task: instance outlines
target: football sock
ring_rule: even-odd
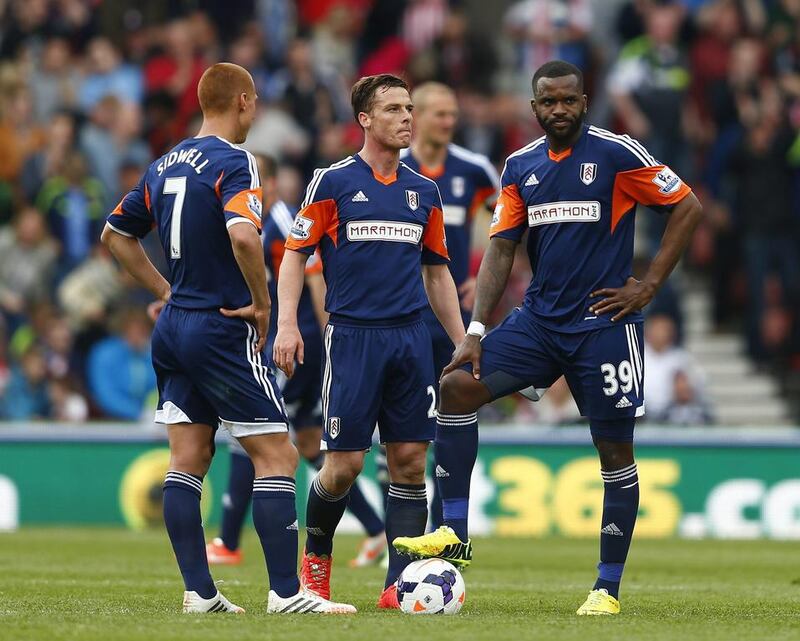
[[[385,446],[381,445],[375,450],[375,455],[376,478],[379,483],[381,491],[381,496],[383,503],[384,514],[386,513],[388,497],[388,492],[390,483],[388,469]]]
[[[331,555],[333,546],[333,537],[336,529],[348,504],[349,494],[333,495],[323,488],[318,475],[313,480],[309,493],[306,511],[306,520],[307,538],[305,548],[307,553],[313,553],[318,556]]]
[[[270,588],[283,598],[298,594],[299,582],[296,571],[297,565],[298,529],[295,499],[295,481],[292,477],[276,476],[255,478],[252,485],[253,507],[253,522],[261,543],[268,571]]]
[[[170,470],[166,475],[163,487],[163,511],[165,524],[187,591],[196,591],[202,598],[209,599],[216,595],[217,590],[211,577],[207,561],[200,509],[200,500],[202,492],[202,477],[178,471]]]
[[[228,550],[238,550],[240,539],[246,513],[252,496],[254,473],[254,467],[248,455],[237,451],[231,451],[228,487],[222,499],[222,519],[220,536]]]
[[[478,430],[477,413],[454,415],[440,413],[437,419],[435,443],[435,475],[442,501],[443,523],[452,528],[462,542],[468,541],[468,510],[471,473],[477,459],[478,445]]]
[[[639,501],[639,490],[637,468],[634,463],[617,471],[600,471],[605,485],[602,522],[600,541],[600,562],[598,566],[598,578],[593,589],[606,589],[611,596],[618,599],[620,583],[637,516]]]
[[[438,483],[434,482],[433,487],[433,491],[430,504],[429,517],[429,522],[428,526],[431,531],[434,531],[444,524],[442,509],[442,501]],[[435,469],[436,465],[434,463],[432,474],[433,478],[436,479],[436,473]]]
[[[354,482],[349,491],[349,502],[347,508],[360,522],[369,536],[376,536],[384,531],[384,527],[383,522],[372,506],[367,500],[357,482]],[[308,462],[319,471],[324,463],[324,456],[321,452],[317,458]]]
[[[398,553],[391,544],[394,539],[401,536],[409,536],[414,537],[424,534],[426,525],[428,512],[426,488],[425,484],[403,484],[393,483],[389,486],[386,517],[386,534],[389,544],[389,566],[386,577],[385,588],[393,583],[408,564],[413,560],[409,557]]]

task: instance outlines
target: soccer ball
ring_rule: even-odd
[[[412,562],[403,571],[396,581],[397,597],[402,611],[408,614],[455,614],[459,612],[465,600],[465,583],[459,571],[451,564],[443,559],[432,558]]]

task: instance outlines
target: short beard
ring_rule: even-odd
[[[559,142],[563,142],[568,141],[573,138],[576,133],[582,128],[586,117],[586,113],[584,110],[574,123],[567,131],[562,133],[547,126],[536,113],[537,120],[547,136]]]

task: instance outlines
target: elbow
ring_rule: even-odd
[[[231,226],[229,233],[231,242],[234,252],[238,254],[256,250],[261,251],[261,240],[255,227],[247,223],[243,223]]]
[[[107,225],[105,225],[102,230],[100,237],[100,240],[104,246],[106,246],[110,251],[113,241],[114,231]]]

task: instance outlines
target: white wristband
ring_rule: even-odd
[[[467,335],[471,335],[479,337],[484,337],[486,329],[484,324],[477,321],[471,321],[466,332]]]

